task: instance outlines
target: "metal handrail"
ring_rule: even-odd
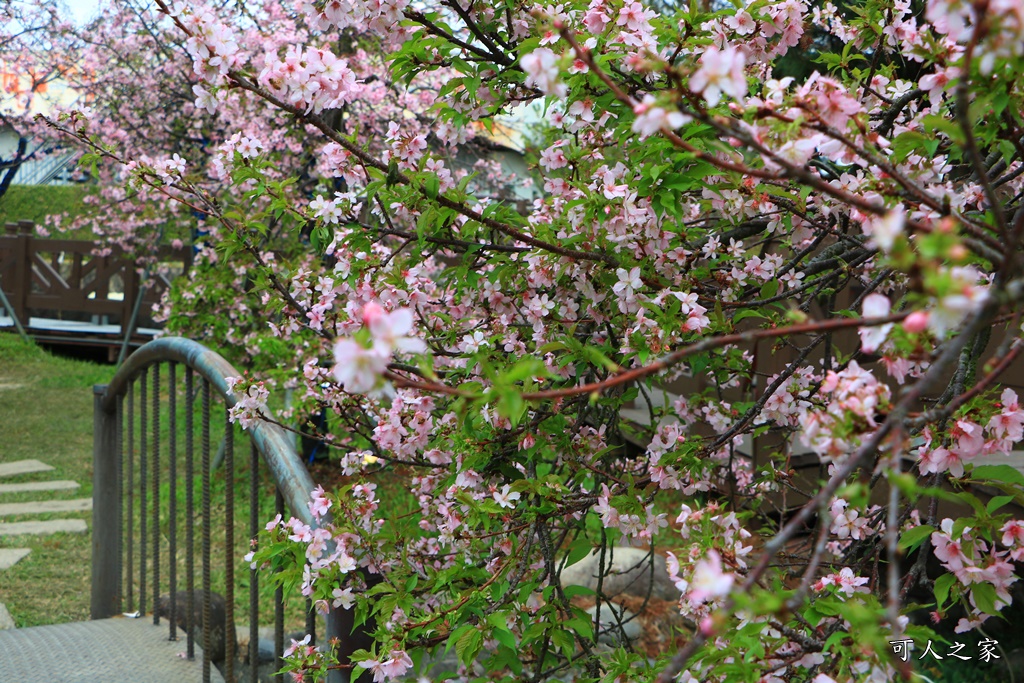
[[[179,337],[164,337],[145,344],[128,357],[105,388],[99,407],[110,416],[114,414],[117,397],[124,396],[129,384],[133,381],[148,367],[163,362],[176,362],[192,368],[220,394],[229,408],[237,404],[237,398],[229,393],[225,377],[241,377],[241,373],[219,354],[192,340]],[[260,422],[249,430],[252,438],[269,468],[293,515],[308,525],[314,525],[314,520],[307,506],[310,494],[315,485],[302,459],[296,454],[292,440],[284,429],[275,424]]]
[[[152,381],[152,428],[153,524],[157,522],[156,497],[159,491],[158,438],[160,394],[159,365],[170,364],[169,376],[174,383],[177,365],[185,367],[186,389],[192,386],[196,374],[203,392],[203,506],[209,506],[209,481],[208,442],[211,393],[222,396],[226,414],[239,400],[229,392],[226,378],[242,375],[219,354],[192,340],[168,336],[145,344],[125,360],[108,384],[94,387],[93,560],[91,614],[94,620],[120,613],[121,599],[123,538],[127,538],[127,602],[132,606],[132,489],[122,483],[134,481],[131,469],[133,458],[132,414],[134,386],[138,385],[140,433],[146,428],[147,382]],[[286,504],[292,515],[310,526],[318,526],[307,504],[315,485],[287,432],[276,424],[262,420],[247,430],[253,444],[250,477],[250,523],[253,529],[258,525],[252,503],[256,496],[255,469],[260,459],[267,466],[278,489],[277,509],[280,514]],[[139,517],[141,528],[139,601],[144,605],[146,589],[145,576],[147,543],[153,543],[153,623],[160,621],[155,602],[159,589],[157,530],[153,529],[151,539],[146,538],[146,434],[139,433],[140,492]],[[353,640],[354,610],[331,609],[325,619],[327,642],[341,642],[338,657],[346,659],[360,645]],[[203,545],[204,624],[210,624],[208,513],[204,513]],[[225,470],[228,520],[233,508],[233,470],[230,460]],[[255,677],[256,613],[250,614],[250,671]],[[275,630],[275,649],[280,654],[284,625],[279,610]],[[168,418],[173,426],[176,386],[167,394],[170,402]],[[175,614],[175,579],[171,568],[170,615]],[[348,679],[337,668],[327,675],[331,683]],[[225,422],[225,437],[229,453],[233,447],[232,428]],[[177,456],[173,431],[167,453],[173,464]],[[250,612],[255,611],[255,576],[251,577]],[[225,615],[225,628],[232,628],[231,643],[234,639],[233,611]],[[126,508],[129,535],[123,537],[122,512]],[[209,678],[209,657],[204,648],[204,681]],[[188,621],[189,657],[192,653],[192,621]],[[174,555],[174,531],[170,531],[170,554]],[[191,414],[191,398],[186,390],[187,416]],[[191,616],[193,608],[191,596],[185,613]],[[128,448],[125,452],[124,430],[127,425]],[[306,625],[311,632],[315,627],[309,616]],[[231,604],[233,589],[228,588],[227,603]],[[129,466],[126,478],[121,470],[124,462]],[[190,428],[192,418],[186,417],[186,434]],[[189,444],[186,463],[192,463]],[[175,496],[172,487],[170,500],[173,507]],[[224,580],[233,585],[230,573]],[[122,497],[127,492],[127,507]],[[170,478],[176,479],[172,468]]]
[[[35,159],[23,162],[12,182],[19,185],[46,185],[70,166],[77,156],[73,153],[56,154],[36,160]]]

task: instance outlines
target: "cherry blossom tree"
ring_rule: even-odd
[[[0,198],[5,194],[22,166],[28,162],[39,161],[60,150],[52,147],[61,138],[36,122],[34,117],[43,107],[54,103],[50,86],[63,80],[74,67],[75,45],[65,39],[68,25],[56,5],[28,0],[17,0],[0,5],[0,133],[11,142],[0,148]]]
[[[206,218],[208,255],[247,283],[247,300],[234,280],[221,283],[220,311],[251,358],[289,358],[282,375],[238,379],[237,420],[290,420],[267,406],[274,390],[297,387],[302,405],[329,414],[320,436],[338,450],[349,484],[310,495],[317,527],[275,518],[250,560],[295,581],[321,611],[349,609],[374,623],[374,645],[345,661],[300,642],[289,651],[294,671],[340,668],[388,681],[417,669],[425,653],[454,648],[466,680],[880,681],[911,677],[914,661],[895,655],[890,643],[938,638],[935,625],[953,619],[957,633],[979,627],[1011,606],[1024,535],[1018,507],[1024,476],[1000,460],[1024,437],[1024,408],[1002,380],[1021,352],[1022,126],[1020,110],[1024,8],[1020,3],[864,0],[839,7],[791,0],[659,7],[609,0],[559,4],[330,0],[242,9],[158,1],[147,21],[169,53],[161,77],[185,97],[178,149],[162,147],[129,129],[114,142],[99,132],[111,113],[71,112],[50,124],[91,149],[88,160],[122,169],[142,202],[161,194]],[[561,581],[565,568],[628,543],[650,548],[677,590],[670,604],[677,632],[651,653],[629,643],[607,646],[607,595]],[[535,199],[517,202],[501,169],[460,166],[475,135],[501,128],[510,113],[534,121],[529,172],[511,181],[535,189]],[[185,288],[171,304],[178,315],[214,297]],[[815,459],[809,482],[793,466],[801,454]],[[402,492],[379,486],[383,476],[405,478]],[[982,499],[975,483],[1005,494]]]
[[[106,6],[93,24],[70,33],[83,45],[74,87],[91,106],[67,121],[77,133],[100,136],[117,155],[90,160],[101,185],[97,196],[88,198],[93,208],[70,223],[58,215],[51,220],[56,229],[80,231],[88,227],[107,245],[136,256],[141,266],[158,267],[153,256],[159,243],[192,243],[198,254],[188,282],[177,289],[163,312],[171,331],[207,341],[228,342],[231,359],[263,371],[304,358],[281,345],[267,344],[265,323],[251,312],[267,304],[254,282],[267,268],[256,271],[217,257],[222,228],[203,205],[187,200],[173,186],[174,179],[190,172],[201,179],[202,191],[219,199],[231,194],[236,151],[245,166],[258,157],[274,161],[259,167],[260,179],[271,182],[271,195],[250,198],[265,211],[265,221],[249,224],[254,233],[245,250],[258,264],[270,259],[290,270],[322,270],[326,230],[309,217],[273,210],[300,196],[328,226],[338,224],[347,177],[330,169],[331,159],[308,150],[309,127],[239,90],[223,90],[215,94],[200,80],[179,78],[193,68],[189,40],[148,2],[125,1]],[[398,88],[385,71],[383,61],[347,37],[333,36],[351,49],[342,59],[329,52],[305,53],[295,47],[311,42],[309,21],[301,14],[290,13],[277,3],[269,3],[259,13],[241,16],[243,26],[233,38],[248,50],[278,51],[285,71],[312,57],[324,66],[324,77],[313,86],[324,99],[317,110],[334,130],[344,132],[358,128],[377,141],[382,154],[396,118],[418,113],[406,126],[421,131],[410,137],[412,150],[427,142],[430,120],[422,117],[440,84],[425,78],[416,89]],[[474,185],[496,193],[506,192],[509,179],[500,167],[483,159],[484,153],[499,146],[489,140],[478,142],[474,131],[451,132],[467,151],[465,158],[437,166],[451,183],[479,169]],[[151,171],[159,183],[131,182],[130,174],[138,166]],[[357,101],[337,89],[354,87],[358,78],[361,97]],[[344,155],[343,149],[328,148],[328,155]],[[319,89],[332,78],[339,84]]]

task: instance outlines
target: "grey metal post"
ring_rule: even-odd
[[[11,317],[16,328],[23,341],[27,342],[31,341],[18,318],[14,309],[7,298],[1,287],[0,290],[0,303]]]
[[[338,642],[336,653],[340,664],[351,664],[351,655],[358,650],[369,650],[373,644],[373,633],[376,627],[375,620],[371,617],[357,628],[355,624],[356,612],[354,608],[349,609],[331,608],[325,617],[326,643]],[[349,670],[329,670],[327,683],[348,683],[350,679]],[[383,580],[380,574],[371,574],[365,567],[358,570],[369,589],[378,584]]]
[[[350,662],[349,657],[354,650],[351,646],[351,632],[353,624],[354,610],[346,610],[331,607],[325,616],[325,636],[324,643],[329,647],[330,643],[339,642],[337,653],[340,664],[346,664]],[[350,677],[348,670],[336,669],[330,669],[327,676],[327,683],[349,683]]]
[[[117,426],[116,411],[107,412],[103,408],[103,400],[107,385],[95,385],[94,390],[94,415],[92,564],[91,619],[107,618],[121,612],[119,589],[121,574],[121,558],[118,550],[120,533],[119,516],[120,501],[117,488]]]
[[[137,297],[131,315],[130,319],[126,325],[124,320],[122,320],[122,328],[124,332],[124,337],[117,361],[117,366],[120,367],[126,358],[130,344],[132,335],[137,325],[138,318],[144,298],[148,290],[148,284],[149,270],[145,269],[143,275],[143,281],[140,285]]]

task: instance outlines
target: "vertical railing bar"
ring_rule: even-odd
[[[92,385],[92,423],[93,431],[91,460],[92,498],[92,560],[90,571],[89,615],[91,619],[103,619],[111,617],[123,611],[118,585],[123,566],[118,553],[118,546],[121,530],[119,524],[119,509],[121,502],[118,496],[118,429],[116,401],[106,401],[108,385]]]
[[[306,612],[306,622],[305,629],[306,633],[310,635],[310,645],[314,646],[317,644],[316,627],[316,614],[313,606],[313,602],[311,598],[307,598],[305,606]]]
[[[124,445],[124,413],[123,409],[124,395],[119,395],[116,400],[116,422],[117,426],[116,447],[117,454],[116,463],[117,518],[116,523],[118,532],[116,536],[116,557],[123,558],[123,546],[125,531],[123,520],[124,485],[123,472],[125,452]],[[122,570],[118,577],[116,588],[119,599],[123,594],[124,575]]]
[[[229,409],[225,408],[224,434],[225,444],[225,460],[224,464],[225,484],[225,599],[226,603],[225,616],[225,680],[234,681],[234,663],[236,650],[234,622],[234,569],[235,559],[234,536],[234,431]]]
[[[194,383],[193,368],[186,366],[185,376],[186,420],[186,458],[185,462],[186,500],[186,588],[187,592],[186,603],[187,657],[191,661],[195,656],[195,632],[194,577]]]
[[[177,626],[178,622],[177,607],[177,572],[176,568],[177,558],[177,447],[176,431],[177,425],[176,413],[177,405],[176,363],[170,362],[168,369],[168,393],[169,435],[168,447],[169,465],[169,577],[170,588],[169,593],[169,610],[168,615],[170,640],[177,640]]]
[[[153,365],[152,372],[152,460],[150,467],[152,475],[152,551],[153,573],[152,594],[153,616],[153,625],[160,625],[160,612],[158,608],[160,595],[160,517],[160,441],[159,437],[160,419],[160,365]]]
[[[211,530],[210,507],[210,382],[204,378],[202,382],[202,428],[201,445],[202,491],[202,592],[203,608],[202,612],[203,654],[202,670],[203,674],[203,683],[210,683],[211,621],[211,553],[210,542]]]
[[[275,590],[274,600],[275,602],[275,641],[274,645],[275,665],[279,663],[284,651],[284,595],[282,586],[279,584]],[[275,488],[275,512],[283,518],[285,511],[284,498],[279,488]],[[278,680],[283,680],[282,676],[279,675],[274,677]]]
[[[147,458],[147,390],[148,368],[142,370],[139,381],[140,415],[139,435],[140,457],[140,505],[139,509],[140,525],[140,571],[139,610],[140,614],[145,615],[146,594],[147,546],[147,522],[148,502],[147,491],[148,481]]]
[[[134,389],[133,384],[129,383],[127,393],[128,412],[127,417],[128,440],[127,485],[128,496],[127,501],[127,516],[125,534],[127,538],[126,549],[126,571],[124,575],[127,579],[127,610],[132,613],[135,609],[134,596],[134,503],[135,499],[134,460]]]
[[[250,568],[249,607],[249,683],[257,683],[258,679],[259,627],[258,610],[259,612],[258,575],[256,569]],[[250,485],[249,498],[250,522],[249,527],[251,543],[250,550],[256,550],[255,544],[259,530],[259,512],[258,505],[259,483],[258,475],[259,467],[259,454],[255,442],[250,442]]]

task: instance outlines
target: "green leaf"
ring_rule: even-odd
[[[744,319],[753,317],[760,318],[764,318],[766,317],[761,311],[750,309],[745,309],[738,312],[733,316],[732,320],[734,324],[739,322]]]
[[[457,655],[462,662],[468,666],[472,664],[480,650],[483,642],[482,635],[475,627],[472,627],[467,631],[455,642],[455,647]]]
[[[559,628],[555,628],[550,631],[550,636],[552,641],[562,652],[568,658],[572,658],[575,648],[573,635],[569,631]]]
[[[996,496],[991,499],[986,506],[987,513],[991,514],[996,510],[1014,500],[1014,496],[1003,495],[1005,496]]]
[[[958,145],[963,145],[964,141],[964,134],[958,123],[953,120],[947,120],[944,116],[936,115],[929,115],[922,118],[922,123],[927,131],[938,131],[949,137],[952,141]]]
[[[545,344],[538,349],[538,353],[544,354],[557,351],[564,351],[568,349],[568,347],[564,342],[554,341]]]
[[[815,605],[815,609],[822,614],[828,616],[835,616],[839,615],[842,603],[832,596],[825,598],[820,598]]]
[[[956,579],[955,575],[951,573],[946,573],[935,580],[934,587],[934,591],[936,599],[936,610],[942,610],[949,595],[950,590]]]
[[[518,361],[508,370],[500,375],[496,380],[503,384],[510,384],[542,377],[547,377],[551,374],[542,360],[534,357],[529,357]]]
[[[452,632],[449,637],[446,644],[445,650],[446,654],[450,650],[452,646],[457,644],[465,634],[475,629],[475,626],[471,624],[464,624]]]
[[[808,624],[815,628],[821,621],[826,616],[813,607],[809,607],[804,610],[804,617]]]
[[[892,142],[893,159],[897,161],[903,161],[911,154],[915,152],[921,152],[923,156],[933,157],[939,145],[939,140],[933,137],[924,135],[915,131],[907,131],[895,137]]]
[[[507,388],[495,387],[494,392],[499,396],[495,407],[501,417],[507,418],[512,422],[513,426],[517,426],[520,420],[526,411],[527,405],[519,390],[515,388]]]
[[[692,372],[695,377],[703,373],[706,368],[710,365],[710,354],[706,353],[696,354],[690,358],[689,365]]]
[[[992,106],[995,115],[1000,115],[1005,109],[1008,104],[1010,99],[1009,95],[1004,88],[999,88],[992,98]]]
[[[492,637],[514,653],[517,649],[517,644],[514,636],[510,631],[506,630],[497,629],[492,632]]]
[[[584,346],[581,350],[582,355],[593,365],[600,366],[611,372],[617,372],[622,368],[606,355],[595,347],[589,346]]]
[[[593,544],[585,535],[581,535],[571,545],[567,554],[563,568],[571,566],[582,560],[585,557],[590,554],[593,548]]]
[[[596,595],[595,591],[589,587],[576,585],[569,585],[564,588],[563,591],[566,597],[570,599],[577,596],[587,596]]]
[[[898,543],[898,547],[902,550],[912,550],[916,548],[935,531],[931,525],[923,525],[914,528],[902,534]]]
[[[1003,464],[1001,465],[983,465],[974,467],[970,474],[972,479],[979,480],[986,480],[1011,484],[1024,485],[1024,475],[1012,466]]]
[[[509,647],[502,642],[502,643],[508,651],[507,653],[499,649],[499,654],[506,655],[503,660],[512,671],[518,679],[523,680],[523,668],[521,659],[518,651],[518,647]]]
[[[594,622],[589,618],[582,618],[578,616],[563,622],[563,626],[570,629],[580,636],[583,640],[592,640],[594,635],[593,630]]]
[[[389,188],[395,185],[400,181],[400,172],[396,160],[392,159],[389,163],[386,179],[386,184]]]
[[[424,185],[424,189],[427,197],[433,200],[438,197],[439,189],[439,178],[435,175],[431,174],[427,179]]]
[[[507,632],[509,631],[508,622],[508,612],[503,610],[491,613],[487,617],[487,621],[493,628]]]
[[[999,614],[999,610],[995,607],[996,591],[994,585],[987,583],[977,583],[972,586],[971,593],[975,603],[979,609],[988,614],[995,616]]]

